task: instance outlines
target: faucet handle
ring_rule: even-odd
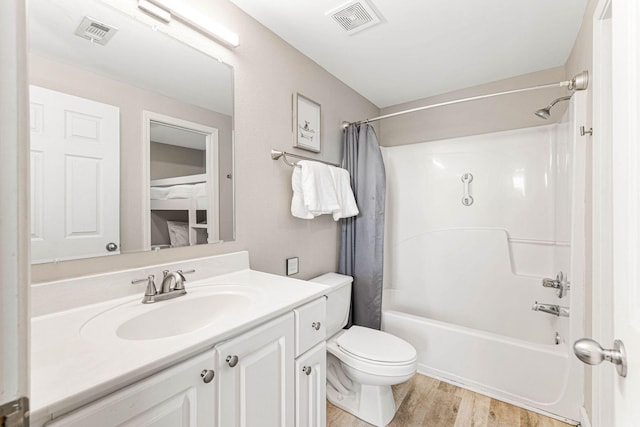
[[[180,278],[182,280],[177,280],[174,286],[173,290],[183,290],[185,289],[184,285],[184,281],[186,281],[186,279],[184,275],[187,274],[195,273],[195,269],[191,269],[193,270],[182,271],[184,270],[177,270],[176,272]]]
[[[154,282],[155,276],[150,274],[146,279],[135,279],[130,282],[133,284],[141,283],[143,282],[147,282],[147,286],[145,292],[142,302],[145,303],[149,303],[154,302],[154,298],[157,294],[157,290],[155,284],[155,280]]]

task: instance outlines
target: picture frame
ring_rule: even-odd
[[[321,153],[321,105],[307,97],[299,93],[295,93],[293,97],[293,113],[294,136],[294,147],[318,153]]]

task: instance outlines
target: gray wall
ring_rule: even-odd
[[[565,89],[552,88],[496,97],[431,109],[382,120],[380,124],[380,144],[384,146],[393,146],[507,130],[548,124],[559,119],[566,108],[566,103],[557,104],[552,111],[552,119],[545,121],[535,116],[533,112],[546,106],[554,98],[567,94]],[[480,95],[506,91],[565,80],[565,67],[559,67],[511,78],[397,105],[383,109],[381,114],[388,114],[417,107]]]
[[[175,22],[163,29],[233,66],[235,70],[235,141],[236,241],[227,243],[180,248],[168,250],[38,265],[32,267],[33,283],[51,280],[243,250],[250,250],[252,268],[284,275],[285,259],[292,256],[300,256],[300,273],[295,277],[308,278],[337,268],[339,226],[328,215],[308,221],[294,218],[290,215],[291,185],[291,168],[270,158],[269,152],[273,148],[291,151],[336,162],[340,160],[342,120],[355,120],[379,114],[379,109],[226,0],[214,1],[192,0],[193,7],[238,33],[241,38],[241,46],[232,50],[220,46],[198,33]],[[293,149],[292,110],[292,94],[297,91],[322,105],[322,151],[320,155]],[[142,180],[139,170],[131,168],[123,178],[134,185]],[[135,2],[114,0],[112,4],[136,14]]]
[[[157,179],[202,174],[206,173],[206,167],[205,163],[206,157],[206,151],[161,143],[151,142],[150,147],[150,177],[152,180]]]

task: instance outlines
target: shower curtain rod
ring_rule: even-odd
[[[429,109],[456,104],[483,99],[529,91],[549,88],[562,87],[567,87],[569,91],[584,90],[588,87],[588,71],[583,71],[575,76],[570,80],[518,89],[476,96],[438,103],[415,108],[397,112],[353,122],[343,122],[342,128],[345,128],[352,124],[358,125],[406,114]]]

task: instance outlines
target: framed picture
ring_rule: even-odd
[[[321,149],[321,105],[296,92],[293,99],[294,103],[293,107],[294,111],[294,133],[295,131],[294,147],[320,153]]]

